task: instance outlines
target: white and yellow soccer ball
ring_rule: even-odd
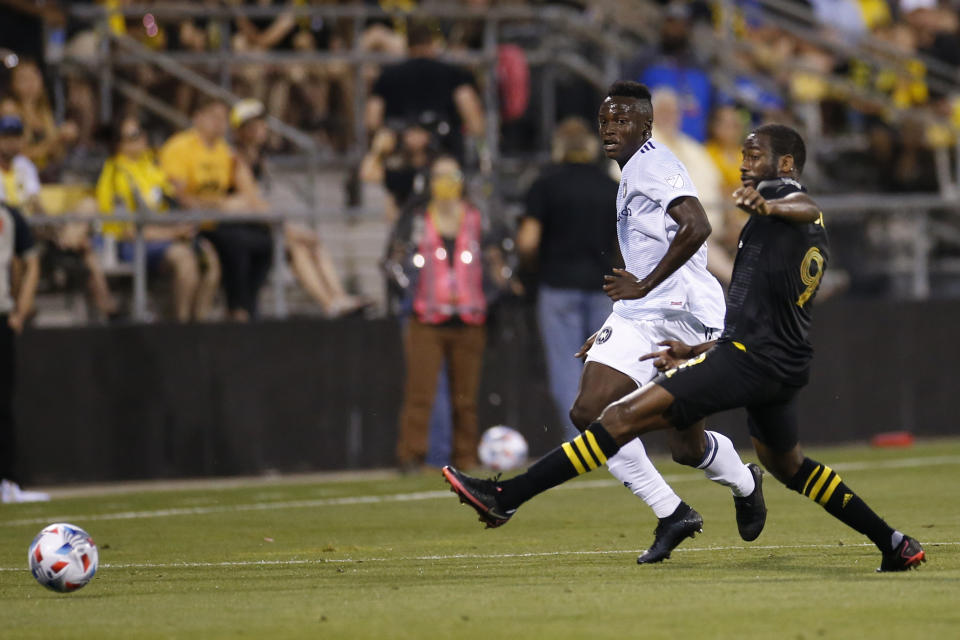
[[[526,462],[528,454],[528,445],[524,437],[515,429],[501,425],[488,428],[482,436],[479,446],[478,455],[480,460],[483,465],[496,471],[506,471],[517,468]]]
[[[28,557],[30,570],[35,579],[42,585],[52,590],[60,592],[72,592],[86,585],[96,573],[99,558],[97,546],[87,532],[75,525],[64,523],[55,523],[46,527],[37,535],[29,546]]]

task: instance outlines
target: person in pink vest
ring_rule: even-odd
[[[431,165],[429,202],[413,209],[398,226],[388,252],[388,262],[404,267],[401,278],[408,293],[411,314],[405,332],[406,380],[396,453],[400,469],[413,472],[423,466],[428,447],[429,420],[439,374],[446,362],[453,410],[452,459],[469,468],[477,466],[477,396],[486,337],[487,297],[484,292],[485,269],[495,284],[505,284],[502,256],[497,248],[484,245],[484,216],[463,195],[463,176],[458,162],[453,157],[441,156]]]

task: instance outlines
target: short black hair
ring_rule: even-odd
[[[407,33],[408,47],[425,46],[431,45],[435,39],[435,31],[432,25],[428,21],[422,20],[411,20],[408,26]]]
[[[607,97],[628,97],[650,102],[651,98],[651,93],[648,87],[638,82],[632,81],[616,81],[609,89],[607,93]]]
[[[803,171],[806,157],[805,144],[800,134],[792,128],[784,125],[776,124],[769,124],[758,127],[751,133],[766,136],[776,161],[784,155],[792,155],[798,176]]]

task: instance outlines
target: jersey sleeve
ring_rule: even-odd
[[[475,89],[477,88],[474,74],[466,69],[456,67],[453,71],[454,87],[458,88],[462,86],[468,86]]]
[[[528,191],[526,198],[524,215],[538,220],[543,223],[547,215],[546,198],[546,186],[542,177],[536,180]]]
[[[16,208],[8,208],[14,221],[14,253],[21,257],[30,252],[34,247],[34,237],[31,228],[22,215]]]
[[[670,204],[678,198],[687,196],[699,197],[694,184],[685,167],[675,158],[663,158],[644,166],[644,170],[640,171],[636,181],[636,188],[648,198],[656,202],[665,211],[669,208]]]
[[[771,200],[780,199],[797,192],[805,192],[806,190],[802,185],[793,179],[783,178],[761,182],[756,189],[764,199]]]

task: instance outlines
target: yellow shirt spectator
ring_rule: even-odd
[[[120,203],[128,212],[145,211],[159,212],[168,209],[166,197],[172,193],[172,187],[165,173],[154,161],[153,155],[149,152],[145,152],[135,159],[118,153],[106,161],[96,185],[96,198],[100,212],[105,215],[111,215]],[[119,238],[129,238],[133,232],[132,223],[107,223],[103,225],[104,232]]]
[[[726,149],[717,142],[710,140],[705,145],[706,150],[721,174],[723,185],[725,191],[731,192],[740,186],[741,180],[740,167],[741,163],[740,150],[738,149],[732,150]]]
[[[159,154],[160,166],[171,180],[183,183],[188,194],[200,197],[225,197],[233,184],[233,152],[224,139],[219,139],[211,146],[206,145],[195,130],[191,129],[177,134],[170,138],[161,149]]]

